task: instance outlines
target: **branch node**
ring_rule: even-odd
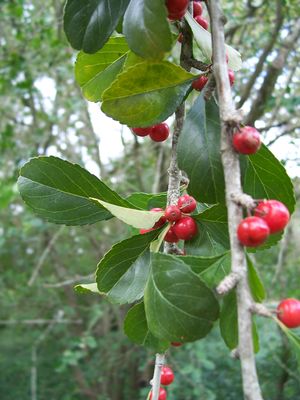
[[[240,279],[240,276],[236,273],[232,272],[224,278],[221,282],[216,289],[217,293],[220,295],[224,295],[228,293],[230,291],[236,286]]]
[[[249,195],[244,193],[231,193],[230,197],[232,198],[230,199],[238,205],[250,210],[254,209],[256,206],[257,205],[255,200]]]

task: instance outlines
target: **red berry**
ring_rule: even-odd
[[[286,299],[285,299],[280,302],[277,308],[277,316],[280,321],[286,326],[289,328],[295,328],[300,327],[300,301],[296,299],[290,298]]]
[[[169,14],[168,17],[170,20],[177,21],[175,20],[180,20],[184,17],[185,13],[184,11],[183,13],[173,14]]]
[[[166,386],[171,384],[174,380],[174,374],[171,368],[166,366],[162,368],[161,373],[161,384]]]
[[[167,220],[170,222],[174,222],[178,221],[181,217],[181,212],[179,208],[175,205],[171,205],[166,208],[164,216],[165,216],[166,220]]]
[[[145,234],[155,229],[153,228],[149,228],[151,229],[140,229],[139,233],[141,234]]]
[[[166,4],[168,11],[168,18],[172,20],[177,20],[182,18],[187,10],[189,2],[189,0],[166,0]]]
[[[193,197],[188,195],[189,194],[186,194],[180,197],[179,197],[177,205],[183,213],[190,213],[194,211],[196,209],[197,205],[196,201]]]
[[[199,15],[198,15],[194,18],[198,24],[202,26],[205,30],[207,30],[209,25],[208,21],[201,16]]]
[[[234,71],[230,69],[228,69],[228,75],[230,83],[230,86],[233,86],[235,81],[235,78]]]
[[[152,130],[152,127],[149,127],[145,128],[132,128],[132,130],[137,136],[144,137],[149,135]]]
[[[161,123],[159,124],[154,126],[149,134],[150,138],[154,141],[159,142],[165,141],[168,137],[170,132],[169,133],[169,128],[167,124],[165,123]]]
[[[183,343],[179,342],[171,342],[171,345],[175,347],[179,347],[182,346]]]
[[[200,91],[202,90],[208,81],[208,77],[205,75],[201,75],[197,80],[193,81],[192,86],[195,90]]]
[[[255,215],[261,218],[266,222],[269,227],[271,233],[275,233],[280,231],[284,229],[288,223],[290,218],[290,214],[289,211],[285,205],[279,201],[275,200],[266,200],[259,203],[255,210]]]
[[[199,2],[193,1],[193,13],[194,19],[196,16],[200,16],[202,14],[203,10],[202,6]]]
[[[155,224],[153,227],[155,229],[156,229],[162,226],[166,223],[166,219],[165,216],[162,216]],[[158,212],[160,212],[165,211],[161,208],[153,208],[149,211]]]
[[[241,243],[245,246],[252,247],[256,247],[264,243],[270,234],[270,230],[266,222],[262,219],[258,217],[254,216],[252,217],[248,217],[241,221],[238,227],[237,232],[238,238]]]
[[[170,227],[170,228],[166,235],[164,239],[167,242],[172,243],[176,243],[180,240],[179,239],[175,233],[173,227]]]
[[[192,217],[187,216],[182,218],[174,224],[173,229],[176,235],[179,239],[186,240],[191,240],[197,233],[198,229],[197,225],[195,221]]]
[[[249,126],[245,126],[238,131],[233,135],[233,146],[236,151],[242,154],[252,154],[256,153],[259,149],[261,145],[261,141],[259,132],[253,127]]]
[[[167,393],[165,389],[164,388],[160,388],[158,400],[166,400],[167,398]],[[152,392],[151,390],[149,399],[152,400]]]

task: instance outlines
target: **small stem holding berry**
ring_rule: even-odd
[[[262,304],[258,303],[253,303],[250,309],[253,314],[255,314],[268,318],[274,318],[274,316],[272,312]]]

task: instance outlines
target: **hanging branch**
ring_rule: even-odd
[[[185,112],[185,103],[183,102],[177,109],[175,113],[175,122],[174,131],[172,137],[172,145],[170,166],[168,170],[169,177],[167,199],[167,205],[176,204],[180,195],[180,186],[182,179],[182,175],[180,169],[178,168],[177,155],[177,148],[179,137],[182,131],[184,122]],[[180,64],[185,70],[190,71],[191,67],[191,60],[193,60],[192,41],[192,33],[188,24],[183,20],[182,25],[183,40],[180,57]],[[165,354],[157,354],[156,357],[154,373],[152,381],[152,400],[158,400],[159,394],[161,374],[161,370],[165,362]],[[172,253],[179,254],[180,251],[175,244],[165,242],[164,248],[164,252],[169,254]],[[193,14],[193,6],[191,2],[189,6],[189,11]]]
[[[224,172],[226,195],[226,201],[228,212],[230,242],[232,258],[231,263],[231,271],[239,277],[237,284],[238,321],[239,339],[239,356],[241,361],[244,395],[246,400],[262,400],[262,396],[257,375],[254,353],[252,333],[252,323],[251,306],[253,302],[250,292],[247,277],[247,267],[245,254],[243,248],[239,242],[236,235],[237,227],[243,216],[242,207],[232,198],[243,194],[241,184],[241,174],[238,154],[233,151],[231,140],[232,131],[241,121],[242,117],[241,112],[236,110],[234,106],[228,76],[228,69],[225,57],[224,18],[219,0],[209,0],[209,10],[211,19],[214,63],[213,70],[217,85],[217,89],[220,109],[221,127],[221,153]]]

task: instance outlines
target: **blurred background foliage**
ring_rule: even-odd
[[[42,154],[57,155],[85,166],[126,196],[135,191],[160,191],[166,188],[167,168],[169,160],[169,142],[159,145],[133,136],[115,123],[112,128],[97,108],[91,108],[83,99],[73,77],[74,51],[67,45],[62,28],[63,0],[51,0],[46,3],[36,0],[0,0],[0,7],[0,221],[0,301],[0,400],[84,400],[138,400],[146,398],[153,365],[153,354],[131,344],[122,332],[122,322],[127,307],[114,307],[96,296],[77,295],[72,288],[76,283],[92,281],[96,264],[113,243],[132,233],[116,220],[85,227],[59,227],[40,220],[23,204],[16,190],[16,181],[20,166],[30,157]],[[300,161],[299,157],[300,119],[300,103],[299,35],[292,43],[288,40],[299,23],[299,0],[259,0],[223,1],[228,20],[227,38],[243,55],[244,67],[236,76],[235,93],[237,103],[245,109],[247,121],[253,123],[263,131],[265,141],[288,168],[294,182],[298,199],[300,192]],[[232,358],[222,342],[217,327],[206,340],[170,350],[168,361],[175,371],[176,381],[168,391],[170,400],[237,400],[242,398],[239,362]],[[296,400],[300,398],[300,380],[295,361],[285,339],[271,321],[258,320],[261,348],[257,357],[260,379],[265,398],[269,400]],[[300,297],[299,280],[300,249],[298,245],[300,216],[298,208],[281,243],[277,247],[258,254],[254,259],[267,289],[269,306],[274,308],[280,298],[287,297]],[[121,150],[116,156],[115,147]]]

